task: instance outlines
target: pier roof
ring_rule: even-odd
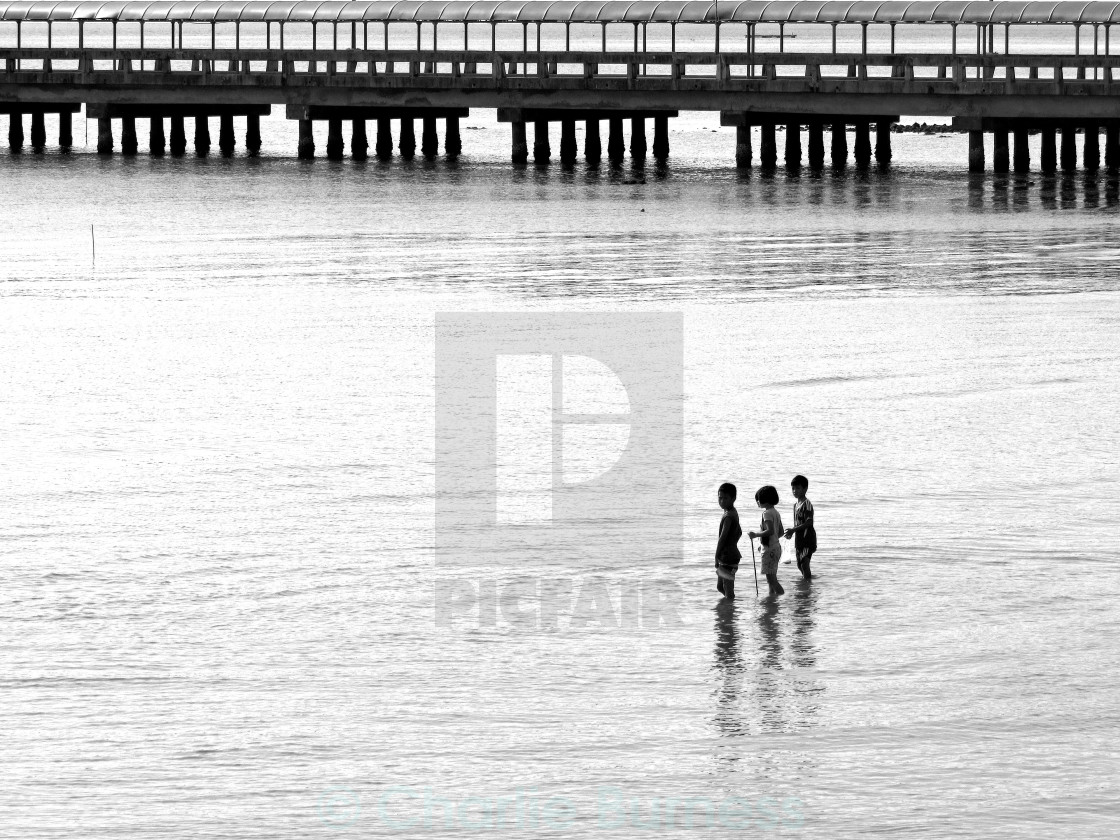
[[[689,0],[492,0],[261,0],[112,0],[0,0],[0,21],[117,21],[374,22],[553,22],[557,23],[664,22],[701,23],[908,23],[975,24],[1120,23],[1120,2],[1013,2],[1009,0],[948,0],[755,0],[712,2]]]

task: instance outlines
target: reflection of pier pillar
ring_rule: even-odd
[[[984,139],[983,132],[979,130],[969,131],[969,172],[983,172],[985,169],[985,160]]]
[[[314,158],[315,154],[315,146],[313,132],[313,122],[309,119],[300,119],[298,122],[298,129],[299,133],[297,151],[298,158],[306,160]]]
[[[869,169],[871,158],[870,127],[869,122],[865,120],[859,120],[854,123],[855,133],[854,156],[857,169]]]
[[[844,168],[847,163],[848,149],[846,129],[846,123],[832,123],[831,151],[831,159],[832,165],[836,168]]]
[[[1104,156],[1106,166],[1111,170],[1116,170],[1120,165],[1120,126],[1113,124],[1106,125],[1105,153]]]
[[[114,148],[114,143],[111,118],[101,117],[98,120],[98,130],[97,151],[99,154],[112,155]],[[12,119],[16,119],[15,114]],[[20,140],[22,146],[22,136]]]
[[[1077,166],[1076,143],[1076,128],[1073,126],[1062,126],[1061,133],[1060,160],[1061,168],[1064,171],[1074,171]]]
[[[391,121],[386,118],[379,118],[377,121],[375,153],[378,158],[384,160],[392,158],[393,142],[391,127]]]
[[[787,168],[799,168],[801,164],[802,151],[800,135],[800,124],[796,123],[789,123],[786,125],[785,148],[785,164]]]
[[[1029,171],[1030,165],[1030,154],[1028,141],[1029,137],[1027,129],[1023,128],[1015,128],[1013,132],[1013,141],[1014,145],[1013,158],[1013,163],[1014,171],[1018,173],[1024,173]]]
[[[425,116],[422,121],[421,153],[427,159],[434,159],[438,153],[438,136],[436,118]]]
[[[561,125],[560,159],[563,164],[572,164],[576,161],[578,154],[578,146],[575,131],[575,120],[571,119],[562,119]]]
[[[587,119],[586,124],[584,154],[587,162],[592,165],[598,165],[601,159],[602,151],[600,132],[600,125],[598,119]]]
[[[877,162],[881,165],[885,165],[890,163],[893,156],[891,142],[891,125],[889,121],[881,120],[876,123],[876,133],[875,156]]]
[[[776,136],[775,124],[771,122],[767,122],[762,124],[760,128],[760,164],[763,169],[772,169],[776,167],[777,159]]]
[[[1057,162],[1055,128],[1046,127],[1041,130],[1041,145],[1040,168],[1043,173],[1054,173],[1057,168]]]
[[[249,114],[246,118],[246,129],[245,142],[247,154],[251,157],[255,157],[259,155],[262,144],[260,130],[260,116],[256,114]]]
[[[1100,164],[1099,133],[1099,127],[1095,124],[1090,123],[1085,126],[1084,131],[1084,145],[1083,168],[1088,172],[1095,172],[1099,170]]]
[[[670,152],[670,147],[668,133],[668,117],[656,116],[654,119],[654,133],[653,152],[654,158],[660,162],[663,162],[668,159]]]
[[[993,172],[1003,174],[1009,172],[1010,166],[1008,139],[1008,131],[1005,124],[1001,121],[996,123],[993,133]]]
[[[72,125],[72,115],[68,112],[64,112],[59,114],[59,145],[61,149],[66,150],[73,146]]]
[[[154,157],[161,157],[165,154],[166,143],[163,124],[163,119],[159,117],[151,117],[150,122],[149,147],[149,154]]]
[[[736,148],[735,152],[736,166],[742,169],[749,169],[752,164],[753,153],[751,135],[751,125],[741,124],[736,127]]]
[[[511,123],[512,138],[511,159],[516,164],[525,164],[528,159],[528,153],[526,123],[519,120]]]
[[[9,115],[9,148],[13,153],[17,153],[21,151],[24,144],[24,134],[22,120],[22,114],[18,113],[13,113]]]
[[[547,163],[551,156],[551,150],[548,129],[548,120],[537,120],[534,124],[534,140],[533,155],[535,163]]]
[[[196,155],[200,157],[206,156],[209,152],[211,145],[208,122],[208,118],[203,115],[195,116],[195,134],[194,138]]]
[[[368,159],[368,142],[366,130],[366,121],[363,119],[353,119],[352,126],[351,155],[352,159],[361,161]]]
[[[44,148],[46,144],[45,118],[43,111],[37,111],[31,113],[31,118],[30,141],[32,149],[37,152],[41,152]]]
[[[345,147],[342,128],[342,119],[331,118],[327,120],[328,124],[328,134],[326,146],[326,157],[330,160],[341,160],[344,155],[344,149]]]
[[[400,120],[400,135],[398,147],[401,156],[406,159],[410,159],[415,156],[416,144],[414,124],[413,119],[409,118]]]
[[[824,147],[824,132],[823,125],[818,122],[809,123],[808,130],[808,162],[811,169],[816,170],[823,169],[825,156]]]
[[[184,117],[180,115],[175,115],[170,118],[170,136],[169,145],[170,151],[173,156],[181,156],[185,154],[187,144],[185,132],[185,124]]]
[[[624,157],[625,145],[623,135],[623,128],[622,119],[613,117],[608,120],[609,129],[608,146],[608,158],[611,163],[618,163],[622,161]]]
[[[632,161],[638,163],[645,161],[647,154],[647,144],[644,118],[636,118],[631,118],[631,133],[630,154]]]
[[[447,117],[445,128],[445,155],[449,158],[456,158],[461,154],[462,148],[459,121],[459,117]]]
[[[132,156],[137,154],[138,148],[138,141],[134,117],[122,117],[121,122],[121,151],[123,155]]]
[[[230,114],[222,114],[219,119],[219,148],[223,157],[229,157],[233,155],[235,148],[235,136],[233,116]]]

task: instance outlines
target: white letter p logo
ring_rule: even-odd
[[[565,354],[503,354],[496,357],[496,513],[498,525],[552,520],[553,492],[562,492],[565,487],[590,482],[607,472],[620,459],[630,439],[630,404],[624,384],[606,365],[588,356]]]

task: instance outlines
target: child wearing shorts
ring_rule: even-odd
[[[734,599],[734,582],[741,555],[737,543],[742,534],[737,511],[733,506],[738,492],[734,484],[724,483],[719,487],[717,496],[719,505],[724,512],[720,522],[715,559],[717,578],[717,590],[728,599]]]
[[[812,578],[810,562],[817,547],[817,541],[814,523],[814,512],[812,504],[806,497],[808,480],[804,475],[795,475],[791,482],[791,490],[795,500],[793,515],[794,526],[785,532],[786,539],[794,537],[797,566],[807,580]]]
[[[780,541],[783,531],[781,517],[776,509],[779,499],[777,489],[769,484],[760,488],[755,495],[756,504],[763,509],[760,531],[748,534],[752,539],[758,537],[762,548],[760,561],[763,573],[766,577],[771,595],[781,595],[785,592],[777,578],[778,566],[782,551]]]

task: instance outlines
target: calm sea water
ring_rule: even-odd
[[[0,726],[5,746],[0,836],[12,838],[552,836],[1025,837],[1056,829],[1081,837],[1115,837],[1120,489],[1115,427],[1118,408],[1117,186],[1105,178],[967,177],[964,137],[895,135],[895,167],[866,174],[736,174],[732,133],[704,114],[676,120],[667,170],[512,169],[506,130],[483,114],[466,121],[460,162],[296,162],[294,124],[267,120],[262,159],[102,160],[85,151],[1,158],[0,311]],[[431,594],[444,573],[433,561],[433,322],[437,311],[683,311],[685,330],[685,560],[666,571],[681,583],[680,621],[661,628],[518,629],[461,616],[443,628]],[[777,484],[788,521],[790,475],[808,474],[821,540],[811,587],[783,564],[784,599],[761,603],[745,570],[735,606],[719,605],[711,568],[720,481],[738,482],[745,523],[757,485]],[[664,547],[620,545],[617,556],[571,574],[632,581]],[[477,563],[499,584],[529,563],[565,561],[497,552]]]

